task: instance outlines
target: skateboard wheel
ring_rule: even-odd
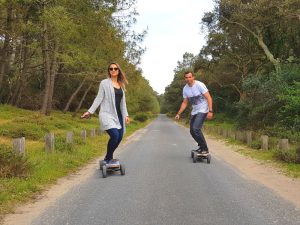
[[[191,151],[191,158],[195,157],[194,156],[194,151]]]
[[[103,178],[106,178],[107,176],[107,169],[106,165],[103,165],[102,168],[102,174]]]
[[[208,155],[207,158],[207,164],[210,164],[211,160],[211,155]]]
[[[196,163],[197,161],[197,154],[193,154],[193,163]]]
[[[125,165],[123,164],[121,164],[120,167],[121,174],[122,176],[125,175]]]

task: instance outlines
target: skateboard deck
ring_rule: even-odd
[[[116,168],[120,167],[120,162],[121,161],[117,160],[112,163],[106,163],[107,168]]]

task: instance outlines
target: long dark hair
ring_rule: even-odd
[[[110,63],[107,70],[108,72],[108,77],[111,77],[109,68],[110,68],[111,65],[116,65],[119,70],[118,75],[118,76],[117,80],[120,85],[122,88],[123,89],[125,90],[125,85],[128,84],[128,81],[127,81],[125,73],[123,72],[119,64],[114,62]]]

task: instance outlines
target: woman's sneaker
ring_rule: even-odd
[[[109,164],[118,164],[120,162],[116,159],[111,159],[110,161],[109,159]]]

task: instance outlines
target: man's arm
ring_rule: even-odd
[[[188,105],[188,100],[189,99],[185,98],[184,99],[177,114],[176,113],[175,119],[179,120],[178,119],[180,118],[180,114],[185,110]]]
[[[209,92],[207,92],[202,95],[207,99],[209,111],[207,117],[207,119],[212,119],[213,115],[213,108],[212,104],[213,106],[211,95],[210,96]]]

